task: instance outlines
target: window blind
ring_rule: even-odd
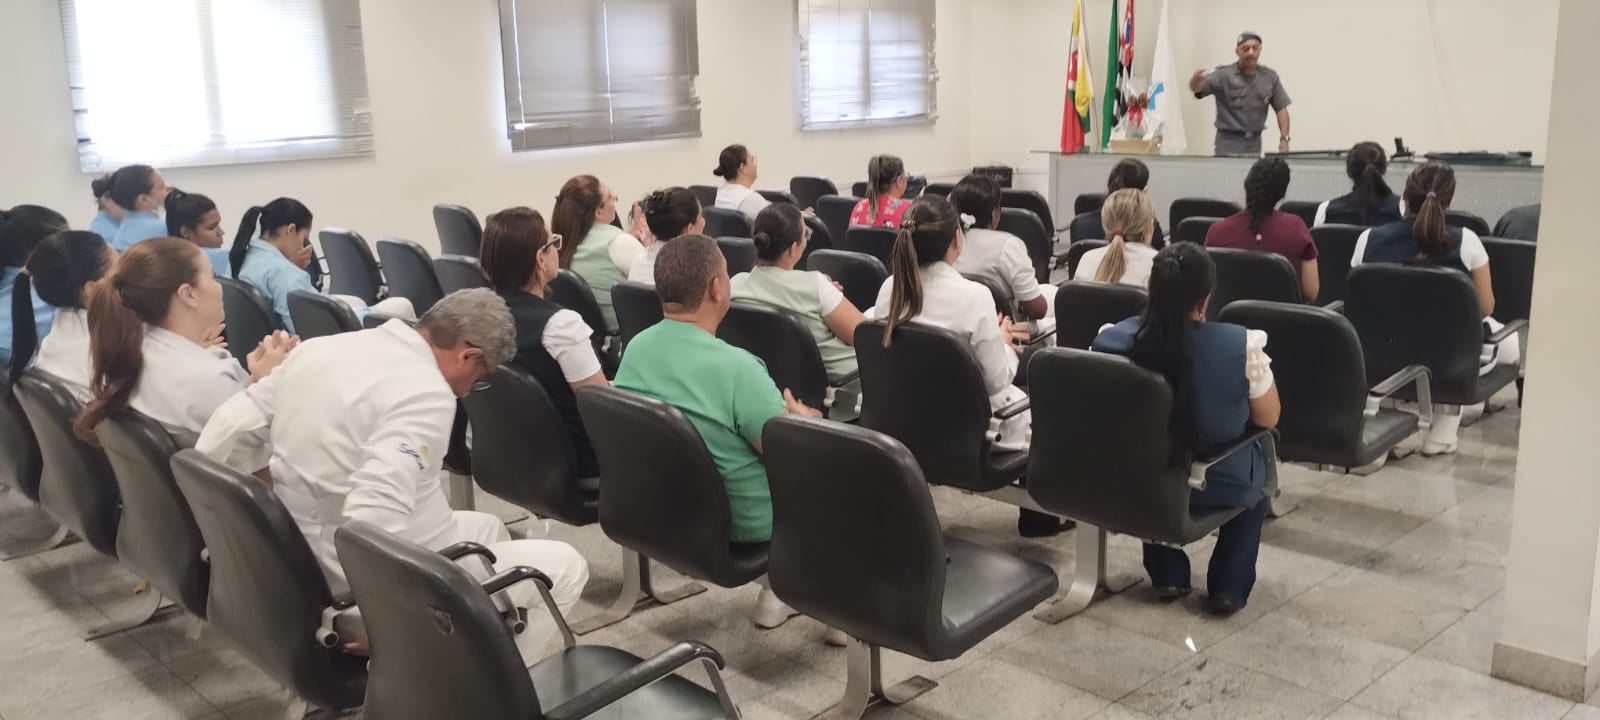
[[[508,134],[514,151],[700,136],[700,103],[694,88],[699,69],[695,0],[499,0]]]
[[[884,122],[936,119],[935,0],[797,0],[802,129],[817,129]]]
[[[134,161],[164,167],[229,164],[371,154],[373,146],[358,0],[59,0],[81,167],[86,172],[102,172]]]

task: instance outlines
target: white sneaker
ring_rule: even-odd
[[[837,647],[845,647],[848,643],[848,637],[843,631],[829,627],[824,637],[824,641],[827,645]]]
[[[1429,440],[1425,440],[1422,444],[1421,453],[1424,457],[1430,457],[1453,454],[1457,453],[1457,444],[1453,442],[1449,443],[1441,443]]]
[[[762,588],[755,612],[752,617],[754,624],[764,629],[771,629],[780,626],[789,619],[799,614],[796,610],[780,600],[770,589]]]

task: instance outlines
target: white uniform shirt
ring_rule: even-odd
[[[645,248],[634,260],[629,270],[627,281],[640,283],[654,287],[655,281],[653,274],[655,260],[665,243],[660,239]]]
[[[950,264],[940,261],[921,269],[924,292],[922,312],[911,321],[950,329],[970,341],[984,376],[985,384],[994,405],[998,408],[1002,395],[1009,395],[1019,362],[1018,354],[1011,344],[1001,336],[993,296],[985,286],[964,277]],[[883,283],[875,306],[866,314],[869,319],[884,319],[888,317],[894,282],[892,276]]]
[[[395,319],[378,328],[305,341],[271,375],[220,407],[195,446],[203,453],[243,472],[270,465],[275,491],[295,520],[337,593],[345,584],[333,541],[335,529],[347,521],[361,520],[433,549],[450,543],[456,525],[438,479],[455,415],[457,401],[438,369],[432,350],[416,330]]]
[[[1489,257],[1480,237],[1473,230],[1466,228],[1461,228],[1461,238],[1460,257],[1465,267],[1470,271],[1474,271],[1489,264]],[[1371,231],[1369,228],[1359,236],[1351,261],[1351,268],[1363,264],[1366,248]]]
[[[559,365],[566,380],[571,384],[589,379],[603,370],[592,343],[593,331],[574,310],[560,309],[552,316],[546,324],[541,337],[541,345]]]
[[[72,308],[59,308],[56,313],[49,333],[40,342],[35,360],[35,367],[65,382],[79,402],[86,402],[91,396],[89,390],[91,379],[90,337],[87,326],[86,311]]]
[[[1124,271],[1117,283],[1146,289],[1157,252],[1153,247],[1142,243],[1124,241]],[[1086,252],[1080,260],[1074,279],[1085,280],[1093,280],[1109,248],[1103,247]]]
[[[173,434],[190,437],[199,434],[216,410],[250,384],[250,375],[227,349],[206,348],[178,334],[153,325],[146,325],[143,346],[143,367],[141,376],[130,400],[130,408],[156,421]]]
[[[1034,300],[1042,295],[1032,261],[1022,240],[1013,234],[995,230],[974,228],[966,233],[966,243],[954,266],[960,273],[982,275],[992,277],[1010,288],[1017,302],[1026,302]]]
[[[718,190],[714,206],[718,208],[737,210],[753,220],[763,209],[772,204],[753,189],[736,183],[725,183]]]

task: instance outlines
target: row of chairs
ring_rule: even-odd
[[[1223,218],[1243,210],[1237,202],[1207,198],[1186,197],[1175,199],[1169,209],[1169,227],[1177,228],[1183,220],[1193,217]],[[1480,236],[1492,235],[1492,229],[1483,217],[1468,211],[1452,209],[1446,211],[1447,224],[1472,230]],[[1284,201],[1279,205],[1278,210],[1300,217],[1308,227],[1314,227],[1317,211],[1322,203],[1315,201]],[[1074,214],[1079,215],[1099,210],[1104,201],[1105,193],[1095,192],[1079,194],[1074,200]]]

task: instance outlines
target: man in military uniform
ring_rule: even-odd
[[[1197,99],[1212,95],[1216,96],[1215,151],[1216,156],[1260,156],[1262,149],[1261,135],[1265,125],[1268,106],[1275,112],[1280,133],[1278,152],[1288,152],[1290,148],[1290,117],[1287,109],[1291,101],[1277,73],[1270,68],[1259,64],[1262,42],[1260,36],[1252,32],[1245,32],[1239,35],[1236,45],[1237,63],[1217,67],[1214,71],[1196,70],[1190,81],[1190,87]]]

